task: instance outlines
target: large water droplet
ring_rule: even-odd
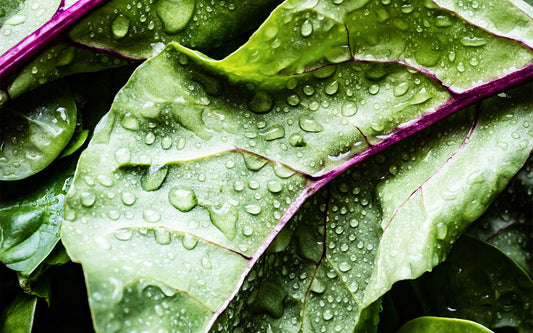
[[[289,144],[294,147],[302,147],[306,145],[306,142],[303,136],[299,133],[293,133],[289,138]]]
[[[478,37],[463,37],[460,41],[462,45],[470,47],[479,47],[487,44],[487,43],[486,39]]]
[[[213,207],[209,208],[209,213],[211,221],[230,241],[236,236],[236,223],[238,219],[238,210],[233,206],[227,203],[226,203],[219,208]]]
[[[311,21],[307,20],[305,20],[302,25],[300,30],[301,34],[303,37],[307,37],[311,35],[313,31],[313,25]]]
[[[268,93],[264,91],[258,91],[254,96],[250,102],[248,106],[252,112],[260,114],[269,112],[272,109],[274,100],[272,96]]]
[[[268,161],[258,156],[251,154],[245,154],[247,153],[243,154],[244,160],[247,168],[252,171],[258,171],[263,168],[266,164],[267,162]]]
[[[314,293],[323,294],[326,289],[326,285],[320,279],[316,278],[315,278],[311,284],[311,291],[316,292]]]
[[[159,189],[162,185],[168,173],[168,166],[157,166],[153,165],[147,169],[145,173],[141,179],[141,186],[143,190],[148,191],[154,191]]]
[[[168,196],[169,201],[174,207],[183,212],[187,212],[193,209],[198,203],[197,198],[195,194],[192,190],[185,188],[177,187],[170,190]]]
[[[168,34],[173,34],[183,30],[190,20],[194,12],[195,6],[195,0],[159,0],[156,5],[156,12],[163,24],[163,28]]]
[[[183,245],[185,249],[190,250],[194,249],[196,246],[198,242],[198,239],[195,237],[187,233],[186,232],[182,239],[182,245]]]
[[[358,109],[357,105],[355,103],[349,102],[345,102],[347,103],[344,103],[341,109],[341,114],[346,117],[350,117],[356,114]]]
[[[94,193],[90,192],[83,192],[81,195],[81,199],[82,205],[86,207],[90,207],[95,203],[96,197]]]
[[[155,228],[154,233],[155,239],[158,244],[163,245],[167,245],[171,243],[171,232],[164,228],[158,227],[159,228]]]
[[[250,214],[254,215],[258,215],[261,211],[261,207],[259,205],[251,204],[245,206],[245,210]]]
[[[270,141],[285,137],[285,130],[283,126],[279,125],[274,125],[266,130],[265,132],[261,134],[265,139],[265,140]]]
[[[122,202],[126,205],[132,205],[134,202],[135,204],[136,199],[135,195],[129,192],[124,192],[123,194],[122,192],[121,198]]]
[[[267,184],[267,186],[268,190],[272,193],[278,193],[282,191],[282,184],[278,181],[269,181]]]
[[[130,19],[122,15],[118,15],[115,19],[112,24],[112,31],[114,38],[118,39],[122,38],[126,36],[129,30],[130,24]]]
[[[149,209],[143,211],[143,219],[147,222],[154,223],[159,221],[160,219],[160,214],[156,211]]]
[[[299,125],[301,129],[307,132],[321,132],[323,129],[322,125],[320,125],[317,121],[310,117],[306,115],[302,115],[299,119]]]
[[[119,240],[126,241],[132,238],[133,233],[131,229],[127,228],[120,228],[122,229],[118,229],[113,232],[114,237]]]

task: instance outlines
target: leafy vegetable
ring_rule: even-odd
[[[2,332],[25,333],[30,333],[33,325],[33,318],[37,301],[36,297],[21,294],[14,299],[2,316]]]
[[[44,297],[54,309],[54,284],[62,280],[49,265],[66,263],[60,247],[52,254],[62,216],[61,239],[72,259],[83,266],[94,327],[98,331],[165,330],[172,331],[374,331],[398,328],[414,316],[379,324],[379,311],[394,302],[391,294],[380,300],[396,281],[417,278],[443,261],[431,276],[438,281],[477,255],[487,255],[466,276],[469,280],[454,289],[457,298],[480,286],[493,297],[491,310],[514,304],[495,319],[478,315],[477,301],[444,316],[464,316],[491,327],[511,326],[528,331],[531,279],[502,253],[485,245],[457,245],[445,260],[455,241],[487,208],[525,162],[532,150],[530,82],[533,77],[533,10],[520,0],[486,1],[419,0],[408,2],[287,0],[274,9],[275,1],[110,1],[83,18],[100,0],[82,0],[46,4],[51,19],[45,23],[12,24],[33,0],[21,3],[8,1],[0,5],[3,26],[17,30],[0,60],[2,131],[2,150],[11,164],[0,171],[18,176],[2,185],[0,232],[1,260],[19,272],[19,282],[26,293]],[[15,115],[53,104],[64,95],[73,116],[68,123],[69,134],[42,151],[37,164],[27,158],[33,128],[17,133]],[[91,131],[117,88],[105,72],[38,86],[64,76],[122,66],[155,55],[137,68],[115,98],[111,109]],[[469,231],[492,242],[512,234],[492,217],[507,206],[495,204],[478,223],[489,227]],[[452,319],[422,317],[405,325],[404,331],[435,325],[484,331],[478,324]],[[239,49],[218,61],[202,53],[224,55],[270,12],[269,17]],[[482,285],[483,276],[502,276],[503,267],[520,284]],[[516,213],[522,227],[510,238],[530,244],[528,214]],[[63,207],[62,201],[69,181],[57,193],[57,186],[72,173],[62,166],[77,160],[76,171]],[[509,245],[506,251],[530,269],[527,250]],[[529,204],[515,190],[524,186],[511,185],[506,192],[522,208]],[[35,252],[34,239],[45,227],[51,236]],[[40,108],[46,129],[57,126],[46,107]],[[48,182],[35,181],[52,174],[62,176]],[[67,81],[71,91],[52,91]],[[90,136],[90,143],[80,157],[77,153]],[[451,303],[436,296],[438,308]],[[455,261],[454,252],[471,252]],[[65,40],[74,40],[90,48],[72,45]],[[424,285],[427,274],[416,280],[420,287]],[[41,326],[49,330],[47,318]],[[12,168],[13,160],[23,167]]]
[[[404,325],[398,332],[401,333],[432,332],[447,332],[484,333],[488,333],[492,331],[474,322],[465,320],[448,318],[428,317],[422,317],[413,320]]]

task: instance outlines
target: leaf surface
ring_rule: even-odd
[[[250,273],[237,296],[214,326],[217,331],[312,331],[313,327],[326,331],[374,331],[378,322],[367,314],[375,312],[376,302],[396,281],[416,278],[443,260],[454,241],[472,221],[479,217],[514,172],[496,168],[494,163],[508,166],[509,153],[504,150],[494,151],[493,146],[505,136],[514,141],[506,132],[513,131],[500,121],[509,115],[524,112],[517,122],[523,123],[531,114],[518,103],[513,109],[502,110],[501,106],[508,102],[500,97],[485,101],[477,121],[472,118],[474,110],[466,110],[388,149],[351,169],[337,178],[304,204],[289,223],[287,231],[280,233],[263,258]],[[496,256],[486,256],[483,251],[458,250],[459,254],[453,258],[464,258],[464,252],[476,253],[490,261]],[[517,282],[514,290],[528,296],[528,283]],[[517,171],[528,156],[529,148],[513,163]],[[523,87],[522,101],[527,103],[527,88]],[[464,293],[457,291],[458,299],[468,301],[472,297],[460,297]],[[464,288],[476,292],[475,282]],[[481,272],[484,265],[480,263],[472,272]],[[445,282],[439,281],[428,284],[432,288]],[[472,313],[493,313],[475,308]],[[476,163],[464,163],[476,155]],[[518,315],[525,324],[525,312]],[[518,276],[523,280],[525,276],[519,269]],[[455,281],[447,275],[442,280]],[[452,184],[443,179],[456,179]],[[272,286],[276,286],[277,292],[272,294]],[[508,266],[500,271],[512,271]],[[530,130],[521,127],[524,134]],[[454,316],[443,312],[443,316]]]
[[[25,333],[31,333],[33,325],[35,310],[37,302],[37,298],[33,296],[29,296],[24,294],[20,294],[10,303],[3,314],[1,326],[2,332]]]
[[[74,132],[76,124],[77,107],[73,96],[64,85],[52,85],[34,92],[26,98],[3,105],[0,114],[1,119],[0,128],[0,180],[19,180],[30,176],[42,170],[52,162],[68,144]]]
[[[390,38],[371,45],[364,40],[371,63],[350,56],[362,47],[351,44],[361,24],[351,18],[364,19],[364,12],[377,4],[348,1],[336,8],[328,2],[286,1],[241,49],[219,62],[175,44],[140,66],[116,98],[110,112],[100,123],[88,149],[82,155],[65,208],[62,238],[71,257],[84,267],[96,329],[129,330],[128,325],[138,318],[166,329],[191,325],[190,330],[205,330],[231,300],[249,270],[306,198],[360,160],[452,113],[507,86],[528,80],[531,74],[531,50],[515,40],[494,36],[455,16],[449,29],[428,28],[426,36],[482,36],[485,44],[474,46],[457,41],[457,61],[484,53],[484,70],[450,71],[456,60],[443,60],[443,66],[413,60],[411,42],[417,38],[417,27],[394,31]],[[328,252],[319,273],[326,277],[328,270],[338,271],[339,287],[346,281],[345,295],[356,294],[349,302],[359,311],[339,316],[346,325],[361,317],[361,325],[373,325],[372,311],[367,311],[395,281],[416,277],[441,261],[460,232],[476,219],[524,162],[532,147],[531,131],[526,124],[531,106],[526,99],[528,86],[517,92],[511,106],[502,107],[512,99],[496,99],[483,105],[480,117],[460,115],[454,131],[440,128],[432,145],[422,138],[399,151],[395,150],[386,171],[371,173],[375,183],[366,184],[367,205],[373,201],[366,231],[370,237],[353,249],[367,267],[364,281],[342,262],[352,265],[337,252]],[[186,307],[184,317],[157,316],[156,306],[166,300]],[[146,289],[144,300],[155,306],[131,314],[132,321],[124,320],[124,309],[140,303]],[[277,318],[284,313],[280,308],[279,297],[260,305]],[[416,15],[437,16],[444,10],[416,3]],[[304,18],[314,19],[312,34],[300,33]],[[392,17],[407,19],[401,8],[391,8]],[[381,28],[373,23],[370,36],[381,36]],[[315,249],[304,258],[317,261]],[[311,328],[311,318],[305,317],[301,322]],[[287,39],[274,44],[276,34]],[[392,47],[391,53],[383,56],[384,47]],[[381,179],[387,172],[398,177]],[[464,92],[456,94],[445,87]],[[501,143],[506,149],[494,150]]]

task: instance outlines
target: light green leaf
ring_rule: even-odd
[[[365,50],[369,58],[392,63],[364,62],[344,57],[363,48],[348,44],[364,22],[365,9],[372,13],[384,4],[347,1],[337,7],[329,2],[288,1],[278,8],[245,46],[219,62],[173,43],[139,67],[117,96],[110,112],[100,123],[89,146],[80,159],[75,179],[66,203],[62,237],[70,256],[84,267],[96,329],[103,330],[107,325],[124,330],[137,319],[167,329],[187,324],[135,310],[126,321],[121,304],[137,304],[143,290],[153,289],[156,301],[185,302],[195,330],[205,330],[230,301],[248,271],[289,218],[310,194],[363,158],[471,102],[505,85],[505,74],[530,64],[533,52],[518,42],[492,35],[455,16],[449,29],[427,28],[428,41],[433,35],[468,37],[454,45],[458,59],[444,58],[442,67],[426,61],[413,63],[411,42],[418,39],[417,20],[407,24],[408,31],[392,30],[391,39],[380,40]],[[467,114],[450,119],[448,127],[438,127],[431,142],[420,136],[408,146],[388,153],[386,170],[381,169],[380,154],[362,174],[368,178],[363,195],[371,197],[353,214],[368,215],[367,237],[350,246],[367,270],[363,281],[347,265],[350,255],[332,251],[316,271],[324,278],[333,268],[339,290],[344,283],[346,295],[357,294],[347,301],[359,310],[341,316],[341,327],[358,320],[365,327],[374,325],[374,311],[368,310],[395,281],[416,277],[440,262],[460,233],[479,216],[526,159],[532,148],[532,132],[526,124],[531,115],[527,92],[519,91],[513,100],[499,97],[483,106],[480,118]],[[395,18],[439,15],[444,11],[421,2],[405,13],[405,8],[391,8]],[[284,291],[271,295],[265,291],[266,299],[257,306],[276,316],[284,315],[279,300],[285,297]],[[482,54],[481,70],[451,72],[452,64]],[[463,94],[452,94],[437,81],[400,63],[407,63],[433,75]],[[382,36],[381,26],[372,23],[368,38]],[[305,18],[313,21],[313,33],[299,29]],[[487,44],[472,46],[469,37],[480,35]],[[348,241],[342,231],[351,229],[345,224],[334,242]],[[304,258],[317,261],[317,250],[306,252]],[[301,320],[305,328],[312,326],[311,317]],[[513,72],[511,82],[519,82],[519,74]],[[393,48],[385,58],[383,48]]]
[[[437,332],[462,333],[490,333],[492,331],[481,325],[475,322],[466,320],[450,318],[434,317],[421,317],[413,320],[404,325],[397,333],[414,333]]]
[[[64,85],[53,85],[44,87],[28,95],[23,99],[13,101],[2,106],[0,110],[0,180],[17,180],[26,178],[42,170],[52,162],[61,152],[69,142],[75,130],[77,109],[73,96]]]
[[[345,331],[368,332],[376,329],[377,321],[368,318],[368,312],[376,314],[375,303],[396,281],[416,278],[443,260],[453,242],[469,224],[482,214],[491,201],[524,162],[530,152],[532,142],[530,130],[522,125],[531,115],[531,105],[528,97],[529,85],[511,93],[516,104],[509,108],[506,98],[498,97],[484,101],[477,119],[475,109],[466,110],[390,148],[349,170],[308,201],[295,215],[288,226],[287,234],[281,233],[270,247],[262,262],[258,263],[244,282],[240,292],[213,328],[220,331],[306,331]],[[520,145],[520,140],[512,138],[512,133],[529,136],[529,148],[515,150],[493,149],[498,142]],[[456,179],[453,192],[448,189],[449,183],[442,179]],[[523,295],[530,294],[524,283],[518,282]],[[469,302],[473,297],[462,297],[459,291],[457,298]],[[473,312],[482,314],[491,311],[475,308]],[[270,285],[286,292],[272,293]],[[496,258],[492,255],[483,257],[489,261]],[[465,163],[476,155],[475,163]],[[468,288],[474,292],[478,291],[470,283]],[[472,270],[481,272],[482,264]],[[526,322],[523,315],[519,314],[524,326]],[[506,265],[500,272],[510,271]],[[501,318],[517,318],[502,314]],[[262,298],[278,300],[266,302]],[[445,284],[441,281],[430,286]]]
[[[0,9],[10,14],[9,17],[5,17],[0,27],[0,55],[4,53],[19,42],[23,40],[26,36],[35,31],[51,19],[61,5],[61,0],[50,0],[46,1],[34,0],[27,0],[21,1],[14,11],[14,4],[19,1],[6,1],[5,5],[3,0]]]

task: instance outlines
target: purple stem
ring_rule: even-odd
[[[0,82],[4,81],[8,75],[12,73],[40,51],[58,34],[66,29],[83,16],[99,5],[108,0],[79,0],[64,11],[63,4],[60,8],[54,15],[53,18],[40,28],[29,35],[16,45],[0,56]]]

